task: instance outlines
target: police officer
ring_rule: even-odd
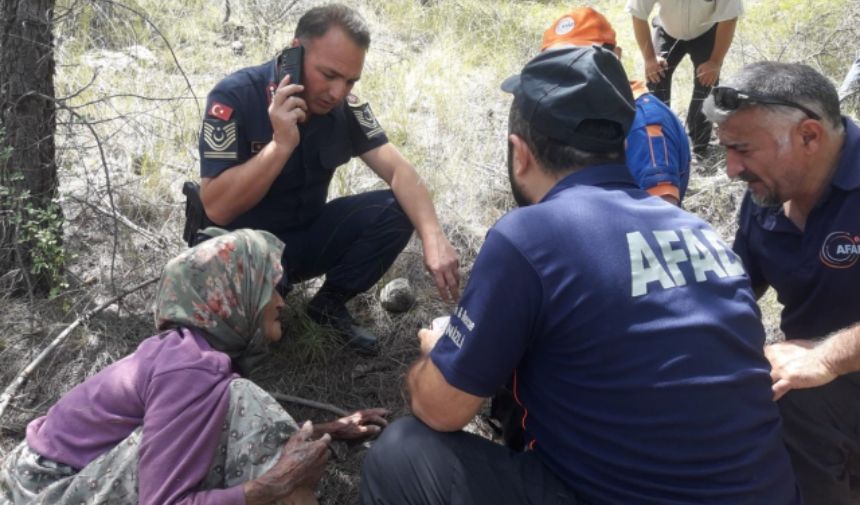
[[[309,303],[308,313],[316,322],[334,327],[356,350],[372,354],[377,348],[376,336],[355,324],[344,303],[375,284],[406,245],[414,227],[422,240],[425,266],[431,274],[443,299],[459,297],[458,257],[442,230],[426,187],[411,164],[390,143],[368,104],[349,93],[361,75],[370,36],[366,22],[357,12],[343,5],[333,4],[310,9],[299,19],[292,47],[303,47],[304,53],[300,84],[287,75],[278,80],[278,59],[240,70],[220,81],[209,95],[199,142],[201,165],[201,199],[209,220],[229,229],[247,227],[268,230],[286,243],[283,258],[286,276],[292,283],[325,274],[327,280]],[[328,188],[336,168],[355,156],[359,157],[391,188],[326,201]]]

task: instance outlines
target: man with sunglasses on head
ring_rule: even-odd
[[[860,261],[860,128],[841,114],[836,90],[827,78],[805,65],[763,62],[746,66],[722,87],[716,87],[704,106],[705,113],[716,123],[719,141],[726,148],[727,175],[749,183],[741,208],[734,249],[742,259],[758,297],[773,286],[782,305],[781,327],[787,341],[765,349],[772,366],[773,389],[784,421],[784,435],[806,504],[848,505],[857,503],[857,486],[860,475],[860,375],[852,361],[860,336]],[[802,379],[797,368],[815,367],[802,373],[817,376],[814,380]],[[792,389],[826,383],[812,389]]]

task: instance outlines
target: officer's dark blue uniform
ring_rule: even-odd
[[[336,199],[326,204],[329,185],[338,166],[389,141],[367,105],[351,95],[326,115],[315,115],[299,127],[301,141],[263,199],[255,206],[224,227],[231,229],[246,227],[271,231],[285,243],[283,261],[287,278],[294,282],[326,274],[326,284],[350,295],[365,291],[378,281],[407,243],[413,230],[412,225],[397,203],[391,191],[375,191]],[[267,111],[274,90],[276,65],[274,60],[262,65],[239,70],[220,81],[208,96],[207,111],[199,141],[202,177],[212,178],[254,156],[272,139],[273,130]]]
[[[787,339],[817,339],[860,322],[860,217],[860,127],[844,118],[846,133],[840,161],[827,192],[809,215],[804,231],[799,230],[783,213],[782,207],[762,208],[753,203],[748,193],[743,200],[734,248],[742,259],[756,290],[761,293],[769,286],[773,287],[783,308],[780,326]],[[843,375],[827,385],[818,388],[792,390],[779,401],[785,424],[786,440],[801,482],[830,483],[820,489],[805,491],[805,496],[817,496],[821,503],[842,504],[851,480],[860,477],[860,408],[857,401],[860,396],[860,373]]]

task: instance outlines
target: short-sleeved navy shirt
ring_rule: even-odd
[[[739,260],[710,227],[700,219],[640,190],[624,165],[594,165],[562,179],[539,204],[511,211],[490,230],[477,258],[462,300],[430,357],[449,383],[458,389],[482,397],[490,396],[514,374],[517,397],[527,411],[524,422],[529,447],[586,502],[606,505],[653,504],[797,504],[799,500],[770,387],[769,366],[763,355],[764,333],[749,282]]]
[[[761,289],[772,286],[784,307],[781,316],[781,328],[787,338],[818,338],[860,322],[860,262],[860,138],[860,127],[845,118],[845,139],[838,166],[828,189],[808,217],[804,231],[799,230],[784,214],[782,207],[762,208],[753,203],[749,194],[745,195],[739,217],[739,227],[733,247],[743,261],[754,287]]]
[[[336,168],[354,157],[387,143],[388,139],[365,104],[358,102],[352,96],[324,115],[315,115],[299,127],[301,138],[300,143],[267,193],[257,205],[234,220],[227,228],[251,227],[277,233],[283,230],[307,224],[318,216],[327,198],[328,187]],[[275,60],[264,64],[240,70],[228,76],[218,83],[208,96],[206,114],[200,134],[199,143],[202,177],[215,177],[225,170],[245,162],[259,152],[272,138],[273,131],[267,110],[275,86]]]

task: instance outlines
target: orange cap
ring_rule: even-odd
[[[556,20],[544,33],[541,46],[541,51],[554,46],[564,45],[589,46],[593,44],[616,46],[616,33],[606,18],[591,7],[581,7],[573,10]]]

